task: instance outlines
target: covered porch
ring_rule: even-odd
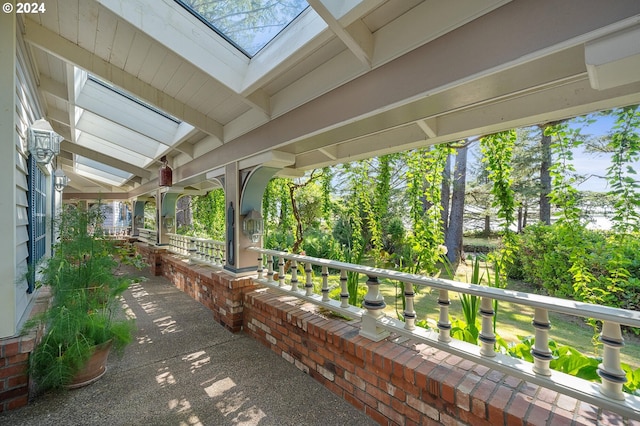
[[[640,4],[632,0],[619,2],[494,0],[455,2],[391,0],[383,1],[307,1],[275,38],[256,49],[240,46],[185,1],[46,1],[44,10],[28,14],[4,13],[1,17],[0,71],[3,112],[0,132],[6,141],[2,158],[5,192],[15,197],[1,212],[16,233],[3,242],[2,266],[12,278],[0,286],[0,334],[3,358],[23,367],[33,342],[17,336],[38,297],[24,273],[26,266],[49,252],[54,236],[46,226],[39,230],[33,224],[53,215],[63,202],[120,201],[130,203],[130,222],[118,231],[135,240],[138,251],[146,256],[152,275],[162,275],[210,309],[217,321],[231,331],[249,334],[379,423],[552,424],[558,419],[575,424],[640,421],[639,398],[622,394],[620,326],[640,327],[639,313],[472,286],[268,250],[261,246],[258,230],[247,225],[260,213],[264,189],[272,177],[299,177],[307,170],[559,119],[640,102]],[[549,311],[602,320],[605,349],[600,385],[587,384],[549,371]],[[538,342],[534,364],[512,361],[494,352],[491,300],[506,300],[535,308],[532,330]],[[225,237],[222,242],[185,237],[176,233],[176,201],[183,195],[200,194],[221,187],[225,195]],[[416,329],[410,293],[403,321],[384,316],[377,282],[383,278],[438,289],[440,312],[436,331]],[[453,291],[482,297],[483,344],[475,349],[451,338],[447,308]],[[311,286],[313,270],[337,271],[340,280],[349,270],[368,276],[364,307],[349,306],[346,287],[341,302],[329,301],[325,289]],[[63,140],[48,162],[38,162],[28,144],[29,128],[42,117]],[[26,382],[7,378],[0,389],[3,411],[25,404]],[[155,203],[155,230],[144,229],[144,206]],[[325,310],[339,313],[350,320],[326,319]],[[55,190],[54,183],[62,174],[70,179]],[[306,275],[298,277],[298,262]]]

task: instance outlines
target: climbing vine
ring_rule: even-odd
[[[613,207],[614,213],[612,219],[614,231],[623,237],[640,230],[640,194],[638,190],[640,185],[636,178],[637,173],[631,165],[640,159],[640,135],[638,131],[640,127],[640,112],[637,106],[625,107],[615,111],[616,119],[610,139],[610,147],[612,151],[612,164],[607,170],[607,181],[611,189],[609,193],[615,200]]]
[[[514,193],[512,186],[512,168],[511,163],[516,135],[514,129],[482,137],[480,141],[481,151],[483,155],[482,160],[488,172],[488,177],[493,183],[491,190],[493,197],[493,206],[498,208],[497,217],[502,220],[502,248],[493,259],[497,274],[505,278],[507,267],[514,262],[516,244],[515,237],[512,227],[515,222],[516,207]]]
[[[447,158],[452,149],[445,145],[438,145],[430,148],[411,151],[405,154],[407,166],[406,178],[410,212],[410,217],[413,228],[413,232],[409,237],[411,256],[410,268],[412,273],[421,273],[434,274],[438,272],[437,264],[442,258],[443,253],[444,235],[442,227],[441,204],[441,189],[443,173]]]

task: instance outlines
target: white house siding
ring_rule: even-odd
[[[33,68],[30,62],[25,45],[21,37],[20,25],[18,24],[16,47],[16,84],[15,129],[17,136],[15,140],[15,259],[15,319],[16,331],[28,310],[30,302],[34,299],[34,294],[27,294],[28,283],[24,277],[27,267],[29,234],[28,225],[28,198],[27,135],[27,130],[32,123],[43,116],[39,100],[36,94],[34,80],[31,72]]]

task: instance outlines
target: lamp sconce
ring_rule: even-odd
[[[54,131],[49,123],[43,119],[39,119],[28,129],[28,150],[35,158],[38,163],[44,164],[48,164],[52,161],[53,157],[59,154],[60,150],[60,142],[64,139]]]
[[[172,169],[168,165],[168,161],[166,155],[161,157],[160,161],[163,163],[159,170],[159,187],[172,187]]]
[[[64,189],[68,184],[70,180],[65,174],[63,170],[61,168],[57,168],[54,173],[54,185],[55,189],[59,192],[62,192]]]
[[[263,219],[260,213],[255,210],[251,210],[245,216],[243,220],[243,232],[251,238],[252,243],[256,243],[258,242],[263,230]]]

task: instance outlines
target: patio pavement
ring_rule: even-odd
[[[107,372],[100,380],[85,388],[59,393],[41,395],[24,408],[0,414],[0,425],[199,425],[323,425],[372,425],[376,423],[273,352],[241,333],[233,334],[214,321],[210,311],[173,286],[165,278],[148,276],[147,282],[132,285],[124,296],[131,313],[136,316],[137,334],[122,356],[110,355]]]

